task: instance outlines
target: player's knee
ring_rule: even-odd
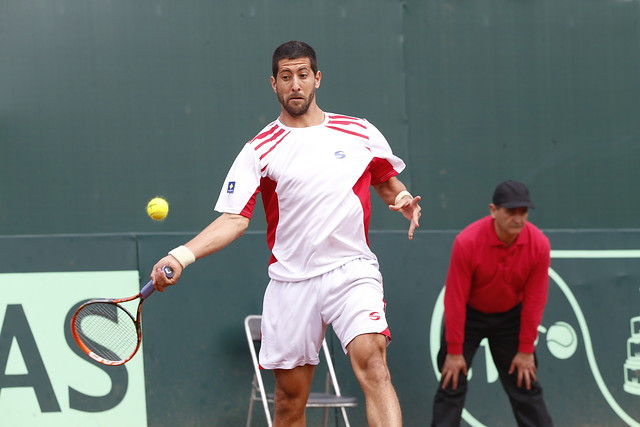
[[[282,390],[276,390],[274,405],[276,416],[288,419],[296,418],[304,414],[308,395],[304,393],[297,393],[285,392]]]
[[[382,354],[374,353],[360,360],[356,363],[357,367],[354,367],[357,375],[361,383],[369,384],[373,386],[387,382],[390,382],[390,374],[385,360]]]

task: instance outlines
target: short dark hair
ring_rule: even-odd
[[[309,58],[312,70],[315,76],[318,70],[317,59],[316,54],[313,48],[305,42],[297,41],[289,41],[282,44],[275,49],[272,59],[272,74],[274,78],[277,76],[278,70],[278,64],[280,60],[285,59]]]

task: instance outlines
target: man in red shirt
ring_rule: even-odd
[[[508,395],[518,426],[553,426],[552,421],[545,404],[542,389],[536,378],[535,341],[547,299],[550,261],[550,244],[548,238],[535,226],[528,222],[528,208],[534,208],[526,185],[515,181],[504,181],[495,189],[489,215],[471,224],[458,234],[453,245],[445,292],[445,325],[438,363],[441,374],[441,383],[435,395],[432,426],[459,426],[467,389],[467,373],[480,342],[486,337],[504,389]]]

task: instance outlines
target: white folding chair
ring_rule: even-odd
[[[322,360],[326,362],[327,376],[324,392],[311,392],[306,405],[309,408],[324,408],[323,423],[324,427],[328,426],[329,408],[340,408],[346,427],[351,427],[347,416],[346,408],[358,406],[356,397],[342,396],[340,390],[328,346],[324,339],[322,345],[323,351]],[[254,403],[261,400],[268,426],[272,427],[272,418],[269,405],[274,403],[274,393],[266,393],[261,369],[259,365],[256,348],[260,344],[261,334],[261,315],[248,315],[244,322],[246,335],[253,364],[254,370],[247,423],[247,427],[251,425]]]

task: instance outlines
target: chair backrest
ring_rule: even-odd
[[[259,341],[261,337],[261,315],[248,315],[245,320],[245,326],[249,334],[250,334],[250,338],[254,341]]]

